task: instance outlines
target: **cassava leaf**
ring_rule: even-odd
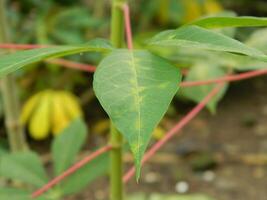
[[[266,46],[267,40],[267,28],[263,28],[253,32],[250,36],[246,41],[245,43],[248,45],[261,50],[262,52],[267,53],[267,44]]]
[[[55,175],[58,175],[68,168],[74,161],[77,154],[81,148],[85,141],[86,137],[87,129],[85,123],[79,118],[77,118],[65,129],[57,136],[53,142],[52,147],[52,152],[54,164],[54,171]]]
[[[185,79],[185,81],[201,81],[214,79],[225,76],[226,72],[221,68],[217,66],[212,66],[211,64],[203,63],[199,63],[197,64],[191,68],[188,74]],[[201,102],[216,86],[216,84],[207,84],[209,85],[205,85],[190,87],[186,87],[181,89],[181,94],[187,98],[197,103]],[[229,84],[225,84],[217,95],[214,96],[209,102],[206,107],[213,113],[216,111],[217,104],[224,95],[226,92],[228,85]]]
[[[31,184],[37,187],[40,187],[44,185],[48,180],[45,171],[39,158],[35,153],[29,151],[27,152],[23,152],[8,154],[4,155],[0,160],[0,176],[14,180],[21,181],[25,183]]]
[[[94,76],[94,91],[101,104],[117,128],[126,138],[134,155],[137,172],[137,178],[139,178],[141,161],[142,157],[150,139],[152,132],[162,118],[178,88],[178,84],[181,80],[181,76],[179,70],[173,66],[164,59],[153,54],[147,51],[139,50],[130,51],[128,50],[115,50],[100,63]]]
[[[234,53],[248,56],[262,60],[267,62],[267,56],[262,52],[254,48],[246,46],[246,45],[236,40],[219,33],[214,32],[197,26],[185,26],[175,30],[170,30],[160,33],[151,39],[148,45],[155,46],[175,47],[186,48],[195,48],[200,49],[217,51]]]
[[[252,17],[248,16],[242,17],[228,17],[219,16],[215,17],[207,17],[199,19],[190,23],[189,25],[196,25],[205,28],[210,28],[208,29],[215,28],[219,28],[238,27],[252,27],[263,26],[267,26],[267,18]]]
[[[22,51],[2,56],[1,55],[0,62],[0,76],[2,76],[17,70],[27,65],[47,59],[52,58],[61,57],[78,53],[91,51],[98,52],[107,52],[112,50],[112,48],[107,41],[100,39],[96,39],[84,45],[70,46],[57,46],[37,49],[31,50]]]
[[[1,199],[5,200],[4,199],[21,200],[27,200],[29,199],[29,195],[27,191],[11,188],[0,188],[0,199]]]

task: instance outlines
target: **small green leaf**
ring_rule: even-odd
[[[30,196],[28,192],[27,191],[11,188],[0,188],[0,199],[3,200],[8,200],[6,199],[15,200],[28,200],[31,198],[29,198]]]
[[[214,79],[225,76],[226,72],[221,68],[216,66],[217,65],[213,66],[211,64],[203,63],[199,63],[197,64],[191,68],[188,74],[185,79],[185,81],[201,81]],[[197,103],[201,102],[212,90],[216,85],[217,84],[207,84],[209,85],[205,85],[190,87],[186,87],[181,89],[181,94],[187,98]],[[207,105],[207,107],[213,114],[216,110],[217,104],[224,95],[226,92],[228,85],[229,84],[225,84],[218,94],[211,99]]]
[[[152,132],[164,115],[173,97],[178,89],[178,85],[181,80],[181,75],[178,69],[173,66],[164,59],[153,54],[147,51],[139,50],[130,51],[128,50],[115,50],[102,61],[98,67],[94,76],[94,91],[101,104],[117,128],[125,137],[129,143],[134,156],[137,170],[137,179],[139,176],[142,157],[149,142]]]
[[[28,192],[27,191],[13,188],[0,188],[0,200],[30,200],[31,198],[31,194]],[[41,197],[37,198],[34,199],[38,200],[48,200],[48,199],[44,197]]]
[[[52,150],[54,165],[54,171],[55,175],[58,175],[68,168],[74,161],[77,154],[81,148],[85,141],[87,133],[87,129],[85,124],[82,119],[79,118],[75,120],[54,139],[52,146]]]
[[[259,59],[267,62],[267,56],[262,52],[254,48],[246,46],[246,45],[236,40],[219,33],[214,32],[197,26],[184,26],[184,27],[174,30],[165,31],[157,35],[151,40],[149,44],[153,46],[177,47],[184,48],[194,48],[208,50],[227,52],[231,53],[235,53],[244,55]]]
[[[208,29],[215,28],[219,28],[238,27],[252,27],[263,26],[267,26],[267,18],[251,17],[227,17],[218,16],[216,17],[207,17],[196,20],[189,24],[190,25],[196,25],[205,28],[210,28]]]
[[[74,54],[91,51],[96,52],[107,52],[112,50],[112,47],[104,40],[98,39],[92,41],[87,44],[83,45],[71,46],[59,46],[43,48],[31,50],[22,51],[6,55],[1,57],[0,60],[0,76],[2,76],[17,70],[27,65],[47,59],[52,58],[61,57]]]
[[[265,53],[267,53],[267,44],[266,46],[267,40],[267,28],[263,28],[265,29],[260,29],[256,31],[254,31],[246,41],[245,43],[248,45],[253,47],[259,49]]]
[[[0,160],[0,176],[14,180],[20,181],[39,187],[43,186],[48,180],[44,169],[42,165],[41,161],[37,155],[33,152],[27,151],[29,152],[23,152],[4,155]]]
[[[61,183],[59,190],[60,189],[64,195],[68,195],[80,192],[82,190],[98,177],[103,175],[107,173],[108,172],[109,164],[109,158],[108,154],[103,154],[95,159],[91,162],[85,166],[80,169]]]

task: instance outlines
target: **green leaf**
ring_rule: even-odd
[[[71,46],[59,46],[30,50],[22,51],[6,55],[1,57],[0,60],[0,76],[2,76],[17,70],[27,65],[47,59],[66,56],[69,55],[85,52],[91,51],[98,52],[107,52],[112,50],[112,47],[104,40],[99,39],[91,41],[87,44],[83,45]]]
[[[265,53],[267,52],[267,44],[266,46],[267,40],[267,28],[263,28],[265,29],[260,29],[256,31],[254,31],[246,41],[245,43],[248,45],[253,47],[259,49]]]
[[[201,81],[214,79],[225,76],[226,75],[225,71],[221,68],[207,63],[199,63],[197,64],[191,68],[188,74],[185,79],[185,81]],[[181,89],[181,94],[187,98],[197,103],[201,102],[212,90],[216,85],[217,84],[207,84],[209,85],[205,85],[190,87],[186,87]],[[224,95],[226,92],[228,85],[229,84],[225,84],[218,94],[211,99],[207,105],[207,107],[213,114],[216,110],[217,104]]]
[[[138,179],[140,172],[140,163],[153,131],[165,113],[173,97],[178,89],[178,85],[181,80],[181,76],[179,70],[173,66],[164,59],[153,54],[147,51],[139,50],[130,51],[128,50],[116,50],[103,60],[98,67],[94,76],[94,91],[101,104],[117,128],[125,137],[129,143],[132,151],[134,155]]]
[[[210,28],[208,29],[214,28],[218,28],[237,27],[252,27],[263,26],[267,26],[267,18],[251,17],[227,17],[217,16],[219,17],[207,17],[196,20],[189,24],[190,25],[196,25],[205,28]]]
[[[0,188],[0,199],[3,200],[7,199],[18,200],[28,200],[30,199],[29,195],[30,196],[28,192],[26,191],[10,188]]]
[[[52,146],[52,152],[54,164],[54,169],[55,175],[59,175],[60,174],[69,167],[74,161],[77,154],[81,148],[85,141],[87,133],[87,129],[85,124],[82,119],[79,118],[75,120],[54,139]]]
[[[9,200],[7,199],[14,200],[28,200],[32,199],[30,197],[31,194],[28,192],[27,191],[13,188],[0,188],[0,199],[3,200]],[[38,200],[48,200],[48,199],[44,197],[41,197],[37,198],[34,199]]]
[[[248,56],[262,60],[267,62],[267,56],[262,52],[254,48],[246,46],[246,45],[236,40],[219,33],[214,32],[197,26],[187,26],[174,30],[165,31],[157,35],[151,40],[149,44],[153,46],[177,47],[184,48],[194,48],[208,50],[219,51],[226,52],[235,53]]]
[[[43,186],[48,180],[44,169],[42,165],[41,161],[37,155],[33,152],[27,151],[29,152],[23,152],[4,155],[0,160],[0,176],[14,180],[20,181],[39,187]]]
[[[80,192],[82,190],[87,187],[90,183],[100,176],[104,175],[108,172],[109,164],[109,158],[108,154],[104,154],[96,158],[88,164],[83,167],[76,172],[61,183],[59,190],[60,189],[64,195],[68,195]]]

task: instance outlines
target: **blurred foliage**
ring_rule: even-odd
[[[0,192],[0,199],[9,199],[26,200],[30,199],[31,192],[32,192],[45,184],[48,180],[48,176],[43,165],[42,164],[41,159],[38,155],[31,151],[25,151],[27,152],[11,153],[6,153],[0,157],[0,175],[1,179],[4,178],[24,184],[25,187],[18,187],[22,184],[13,185],[8,188],[1,187]],[[78,154],[85,142],[87,133],[86,124],[80,119],[76,119],[53,140],[52,146],[53,168],[54,175],[58,175],[71,166],[75,161]],[[107,172],[108,164],[108,155],[102,155],[90,162],[90,165],[85,166],[76,173],[72,175],[62,182],[61,184],[40,197],[40,200],[56,200],[63,199],[63,197],[79,192],[85,188],[90,182],[99,176],[104,174]]]

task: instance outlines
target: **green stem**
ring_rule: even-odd
[[[123,200],[123,183],[122,178],[123,174],[122,153],[122,148],[123,138],[122,136],[114,126],[111,122],[111,136],[110,143],[113,147],[110,154],[111,161],[110,178],[110,200]],[[126,0],[112,0],[112,8],[111,31],[111,41],[114,47],[119,48],[123,47],[124,39],[124,19],[122,9],[118,6],[126,2]]]
[[[123,138],[111,122],[111,130],[110,143],[113,147],[110,154],[111,163],[110,170],[110,200],[122,200],[123,198],[123,186],[122,177],[123,171],[122,158],[122,146]]]
[[[20,124],[19,119],[19,103],[15,79],[13,75],[6,75],[1,81],[1,88],[3,99],[5,119],[6,126],[9,142],[10,147],[13,152],[25,150],[27,146],[24,134],[23,129]],[[2,43],[6,43],[10,41],[9,38],[8,29],[6,20],[5,7],[5,0],[0,0],[0,42]]]

